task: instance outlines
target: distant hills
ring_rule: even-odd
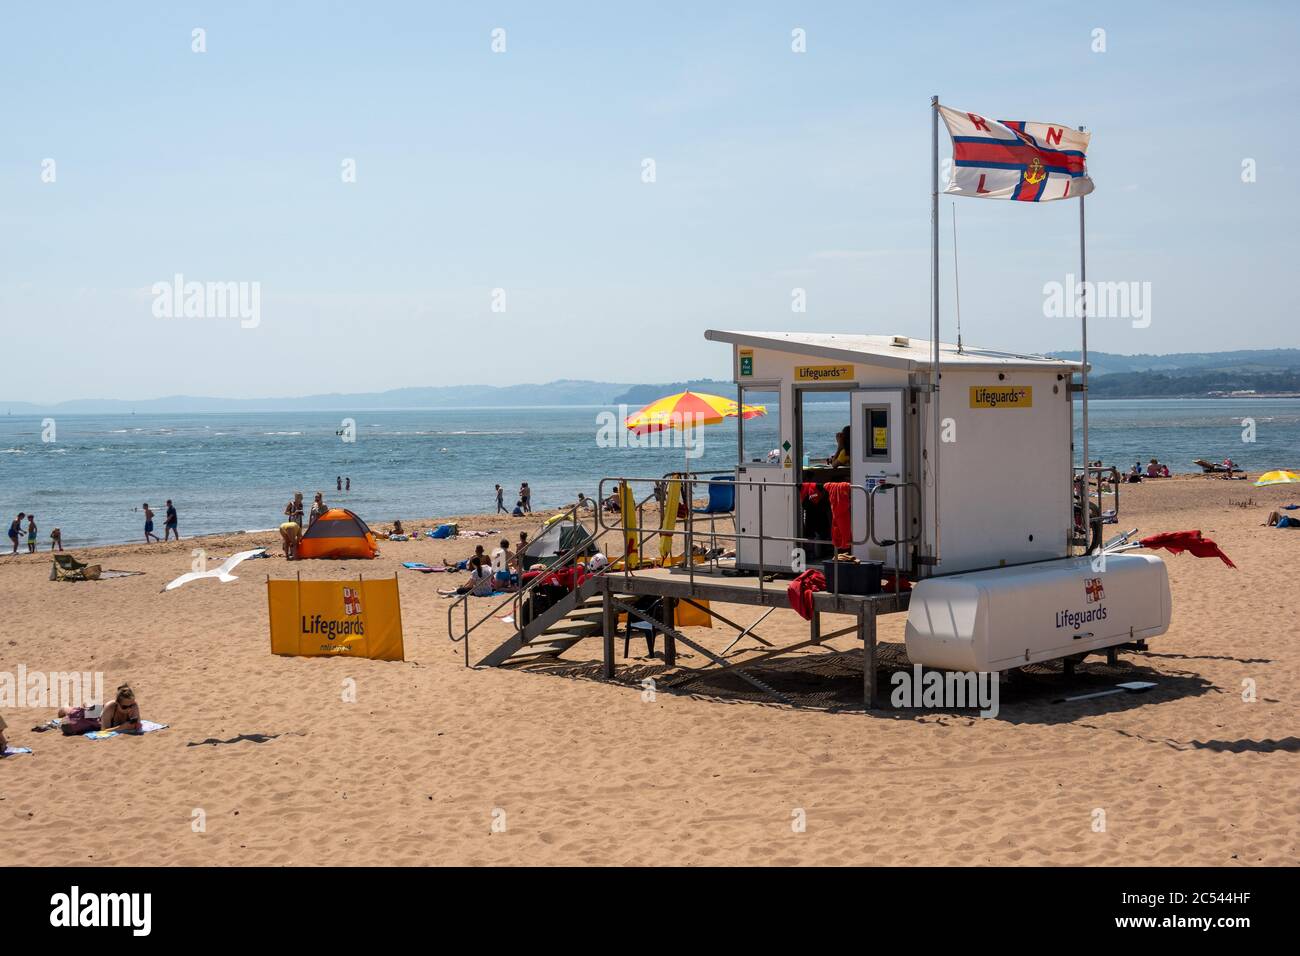
[[[580,380],[561,380],[540,384],[414,387],[359,394],[328,393],[292,398],[224,398],[176,396],[137,400],[89,399],[54,403],[0,402],[0,411],[18,415],[51,414],[152,414],[281,411],[341,411],[519,406],[627,405],[636,409],[658,398],[688,389],[735,397],[737,391],[733,382],[711,379],[698,379],[680,382],[653,384],[614,383]],[[1300,394],[1300,348],[1157,355],[1090,352],[1090,394],[1095,398],[1172,397],[1217,397],[1231,393]],[[1079,351],[1049,352],[1054,357],[1079,360]]]
[[[1270,349],[1266,350],[1243,350],[1214,353],[1180,353],[1164,355],[1123,355],[1101,352],[1089,352],[1089,360],[1092,370],[1088,391],[1093,398],[1170,397],[1221,397],[1238,393],[1300,395],[1300,349]],[[1050,353],[1055,357],[1079,360],[1080,351]]]

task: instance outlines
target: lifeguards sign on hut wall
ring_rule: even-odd
[[[970,408],[1030,408],[1033,404],[1033,386],[999,386],[973,386],[969,388]]]
[[[286,656],[341,656],[404,661],[404,652],[398,582],[394,579],[330,581],[267,580],[272,654]]]

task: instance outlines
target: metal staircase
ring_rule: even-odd
[[[603,634],[603,605],[600,575],[591,577],[544,611],[534,616],[524,610],[533,606],[538,588],[544,579],[544,574],[494,606],[472,625],[469,619],[469,595],[462,595],[448,607],[448,634],[451,641],[464,643],[465,664],[470,667],[469,635],[510,606],[516,632],[473,666],[498,666],[513,659],[529,659],[561,653],[585,638]],[[597,543],[610,529],[600,529],[594,519],[590,538],[578,542],[550,563],[551,570],[574,566],[577,558],[589,545]],[[581,510],[575,504],[558,520],[582,526]],[[622,599],[635,600],[632,595],[615,595]],[[529,619],[525,625],[517,625],[526,615]],[[455,626],[459,615],[460,627]]]
[[[585,581],[556,603],[521,627],[508,639],[479,661],[476,666],[489,667],[499,666],[509,660],[561,654],[585,638],[603,634],[603,604],[599,575]]]

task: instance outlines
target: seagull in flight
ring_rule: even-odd
[[[264,547],[237,553],[228,558],[218,567],[204,571],[192,571],[178,577],[166,585],[163,590],[172,590],[192,581],[204,578],[216,578],[224,583],[237,580],[236,576],[231,573],[236,566],[247,559],[263,555],[265,551]]]

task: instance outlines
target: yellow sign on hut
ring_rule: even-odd
[[[1032,386],[970,386],[970,408],[1031,408],[1033,403]]]
[[[851,363],[841,365],[799,365],[794,368],[796,382],[845,382],[853,380],[855,376],[855,367]]]
[[[272,654],[288,656],[343,656],[385,660],[404,660],[404,652],[398,582],[394,579],[330,581],[267,580]]]

